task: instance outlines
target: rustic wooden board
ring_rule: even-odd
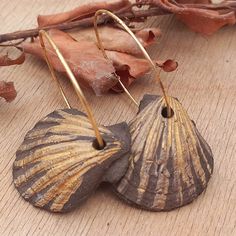
[[[176,58],[179,63],[179,71],[169,74],[162,74],[163,81],[170,94],[179,98],[188,111],[190,116],[195,120],[200,131],[211,146],[215,157],[215,170],[207,191],[200,196],[195,202],[185,207],[166,213],[153,213],[130,207],[113,195],[107,186],[100,188],[93,197],[77,210],[65,215],[53,214],[34,208],[20,197],[12,182],[12,164],[15,158],[15,152],[21,143],[26,132],[33,127],[38,120],[55,109],[65,106],[54,82],[50,79],[46,64],[28,55],[25,65],[5,68],[0,68],[1,74],[1,80],[14,81],[18,92],[18,98],[10,105],[0,101],[0,148],[1,152],[0,161],[0,235],[124,235],[236,235],[236,161],[235,157],[236,147],[236,36],[236,27],[228,27],[208,38],[195,34],[171,17],[165,17],[160,20],[154,19],[148,21],[147,25],[160,25],[163,30],[163,36],[160,42],[150,50],[152,56],[162,58]],[[36,15],[40,13],[50,13],[66,10],[85,2],[81,0],[69,0],[65,1],[45,0],[29,1],[31,0],[13,1],[1,0],[0,5],[1,10],[0,17],[1,26],[0,33],[36,26]],[[125,95],[108,95],[101,97],[94,97],[89,90],[85,92],[92,107],[96,117],[101,124],[109,125],[120,121],[129,120],[136,114],[136,108]],[[150,76],[146,76],[135,84],[130,90],[139,101],[144,93],[161,94],[157,83]],[[72,94],[71,98],[75,107],[81,108],[76,96]],[[66,83],[67,88],[71,91],[70,85]]]

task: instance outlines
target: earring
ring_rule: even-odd
[[[132,204],[145,209],[153,211],[168,211],[175,208],[183,206],[191,202],[199,196],[206,188],[213,171],[213,156],[210,148],[197,129],[195,124],[190,118],[178,99],[168,96],[160,79],[158,73],[157,68],[144,48],[130,29],[125,24],[122,20],[112,13],[106,10],[98,10],[95,15],[94,26],[99,47],[102,51],[104,56],[107,58],[104,48],[99,37],[97,25],[97,19],[100,14],[107,14],[118,23],[131,35],[154,70],[158,78],[163,94],[163,96],[149,95],[145,95],[140,103],[137,116],[129,123],[131,138],[131,154],[129,160],[129,167],[122,179],[114,186],[116,193],[123,199]],[[120,80],[119,82],[129,96],[137,104]]]
[[[47,210],[53,212],[63,212],[68,211],[78,206],[82,201],[86,200],[102,181],[107,181],[113,183],[117,181],[123,176],[128,165],[128,158],[130,146],[130,137],[127,124],[123,123],[111,126],[98,128],[90,107],[78,83],[63,56],[50,36],[44,31],[40,31],[40,41],[48,65],[52,76],[55,80],[66,103],[68,108],[54,111],[38,122],[33,129],[29,131],[25,137],[23,142],[16,153],[16,159],[13,166],[13,173],[14,183],[21,196],[33,205]],[[44,41],[45,37],[65,68],[68,76],[83,106],[87,113],[87,117],[84,113],[72,108],[56,76],[48,56]]]

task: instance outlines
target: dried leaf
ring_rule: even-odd
[[[99,26],[99,34],[103,45],[108,54],[108,56],[111,60],[104,59],[102,54],[97,45],[97,41],[93,28],[87,28],[79,31],[72,31],[68,34],[55,30],[50,31],[52,37],[65,57],[76,77],[82,83],[92,88],[97,95],[104,93],[113,88],[117,91],[118,80],[116,74],[120,76],[120,78],[127,87],[137,78],[149,72],[151,67],[148,62],[144,59],[133,57],[141,54],[141,51],[129,34],[122,29],[116,27],[106,26]],[[85,18],[93,15],[98,9],[119,10],[129,7],[132,4],[127,0],[116,0],[114,3],[102,2],[87,4],[70,11],[53,15],[45,16],[39,16],[38,21],[39,27],[47,26]],[[156,38],[161,35],[159,28],[146,28],[135,32],[135,34],[143,46],[147,47],[155,42]],[[24,43],[23,47],[26,52],[44,58],[43,52],[37,39],[34,43]],[[55,69],[60,72],[66,72],[53,52],[50,52],[51,61]],[[157,65],[170,72],[174,69],[169,66],[164,66],[163,62],[157,62]]]
[[[177,17],[187,25],[191,29],[196,32],[203,33],[201,34],[209,35],[215,32],[225,25],[232,25],[236,23],[236,13],[235,15],[236,7],[236,2],[231,0],[222,1],[220,4],[218,1],[208,0],[151,0],[145,1],[147,0],[136,0],[139,2],[148,2],[161,8],[168,11],[175,13]]]
[[[144,75],[150,71],[150,66],[147,60],[139,58],[136,57],[129,54],[113,51],[106,51],[106,52],[108,56],[113,62],[113,64],[116,69],[116,73],[119,75],[122,82],[125,86],[125,87],[129,87],[134,80]],[[111,89],[117,92],[119,92],[123,91],[122,87],[118,83]]]
[[[94,92],[98,95],[107,91],[113,86],[117,83],[117,79],[114,75],[115,70],[111,62],[105,59],[100,51],[94,42],[85,41],[85,40],[78,42],[75,40],[68,34],[58,30],[50,30],[49,33],[61,51],[68,63],[76,77],[82,83],[93,88]],[[36,40],[32,43],[23,43],[22,45],[26,53],[33,54],[40,57],[44,59],[44,55],[41,47],[38,40]],[[49,45],[46,46],[50,50],[49,57],[53,66],[57,71],[62,72],[66,71]]]
[[[140,54],[140,49],[136,47],[136,45],[132,38],[125,32],[121,29],[108,27],[101,27],[101,39],[103,44],[106,49],[107,54],[110,60],[105,59],[100,51],[97,47],[93,29],[87,29],[79,33],[72,32],[73,38],[68,34],[58,30],[54,30],[48,31],[62,52],[65,58],[69,64],[77,79],[83,84],[92,88],[97,95],[104,93],[112,89],[116,91],[121,91],[115,73],[120,76],[121,81],[128,87],[135,79],[142,76],[150,71],[150,65],[146,59],[138,58],[134,55]],[[159,35],[160,30],[151,28],[150,29],[142,30],[136,33],[141,43],[145,46],[153,44],[155,35]],[[32,43],[22,43],[23,47],[26,53],[31,53],[44,59],[44,55],[37,39]],[[50,57],[54,68],[60,72],[66,72],[55,54],[50,50]],[[177,64],[173,61],[161,62],[157,60],[156,64],[166,71],[171,71],[175,69]],[[46,46],[51,50],[49,45]],[[124,52],[129,52],[129,54]]]
[[[100,37],[101,40],[103,45],[106,50],[122,52],[128,53],[134,55],[142,55],[141,51],[135,42],[127,32],[121,29],[112,27],[110,26],[102,26],[98,28]],[[144,47],[147,47],[151,45],[156,42],[156,40],[161,34],[160,28],[156,28],[152,27],[154,28],[146,28],[138,31],[137,30],[135,34],[141,43]],[[92,41],[96,43],[97,45],[97,40],[93,28],[88,28],[78,31],[71,31],[70,33],[77,41],[84,40]]]
[[[144,75],[145,74],[150,71],[150,67],[149,63],[146,59],[140,58],[138,58],[132,55],[124,53],[114,51],[110,51],[106,50],[106,52],[110,60],[111,59],[113,61],[113,65],[117,68],[122,68],[120,67],[126,66],[127,68],[125,69],[129,68],[129,72],[132,77],[137,78]]]
[[[8,52],[6,55],[0,56],[0,66],[5,66],[18,65],[22,64],[25,60],[25,54],[22,50],[21,53],[16,59],[11,59],[8,54]]]
[[[125,86],[125,87],[129,87],[135,79],[139,78],[150,72],[151,68],[149,63],[146,59],[140,58],[138,58],[132,55],[124,53],[122,53],[114,51],[109,51],[105,50],[110,60],[112,60],[116,70],[116,73],[119,75],[122,82]],[[170,72],[176,69],[178,65],[178,63],[173,60],[168,60],[164,62],[159,61],[155,61],[157,66],[161,67],[164,71],[169,72]],[[115,91],[119,92],[123,91],[122,87],[117,83],[118,84],[111,89]]]
[[[39,15],[38,18],[38,24],[40,28],[43,27],[71,21],[76,20],[82,19],[93,15],[97,10],[102,9],[106,9],[112,11],[121,9],[129,6],[130,2],[127,0],[116,0],[112,2],[105,1],[103,2],[95,2],[83,5],[74,9],[73,10],[62,13],[50,15]]]
[[[0,81],[0,97],[4,98],[7,102],[10,102],[14,100],[17,94],[15,89],[14,86],[13,82],[10,82]]]
[[[169,59],[165,61],[157,61],[157,65],[162,68],[165,72],[171,72],[175,70],[176,70],[177,66],[178,68],[178,63],[176,61]]]

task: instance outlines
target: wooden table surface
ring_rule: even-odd
[[[21,198],[13,185],[12,176],[12,164],[15,158],[15,153],[22,141],[27,131],[32,128],[37,121],[53,110],[65,106],[54,82],[50,79],[47,67],[44,63],[28,55],[26,62],[20,66],[0,68],[1,74],[0,80],[14,81],[18,92],[16,100],[9,104],[0,100],[0,235],[129,235],[156,235],[160,236],[171,235],[236,235],[236,94],[236,26],[224,28],[217,33],[210,37],[203,37],[190,31],[184,26],[171,17],[165,17],[161,19],[150,19],[146,25],[160,26],[163,32],[163,36],[156,46],[152,47],[150,51],[153,58],[157,57],[161,59],[174,58],[180,63],[177,72],[162,75],[163,82],[171,95],[179,98],[182,103],[188,111],[190,116],[197,124],[199,130],[212,147],[215,160],[215,167],[213,176],[206,191],[194,203],[179,209],[165,213],[154,213],[130,207],[113,195],[107,186],[103,186],[84,204],[79,209],[67,214],[51,214],[47,212],[33,207]],[[85,2],[81,0],[56,1],[52,0],[26,0],[18,1],[0,0],[0,7],[1,33],[28,28],[36,26],[36,16],[40,13],[48,13],[64,11]],[[106,95],[102,97],[96,97],[89,91],[85,92],[99,123],[107,125],[122,121],[128,121],[136,114],[136,108],[125,95]],[[149,75],[135,83],[131,91],[139,101],[145,93],[160,94],[159,86]],[[75,95],[71,93],[70,98],[74,106],[80,109],[81,107]],[[73,91],[67,82],[68,91]]]

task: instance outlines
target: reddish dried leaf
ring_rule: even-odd
[[[226,0],[219,4],[213,4],[213,1],[209,0],[149,0],[136,0],[139,2],[148,2],[161,8],[168,11],[175,13],[179,19],[185,23],[189,28],[196,32],[203,33],[201,34],[209,35],[215,32],[225,25],[232,25],[236,23],[236,17],[235,13],[236,9],[236,2],[231,0]]]
[[[10,56],[8,54],[1,56],[0,57],[0,66],[5,66],[18,65],[22,64],[25,60],[25,54],[26,53],[22,52],[21,53],[16,59],[12,59],[8,57]]]
[[[145,59],[141,59],[126,53],[122,53],[122,51],[127,51],[136,54],[141,50],[137,49],[135,53],[133,47],[136,46],[131,37],[124,31],[116,28],[111,29],[111,27],[103,27],[102,40],[105,47],[111,49],[106,51],[108,56],[111,60],[106,60],[96,45],[94,35],[93,29],[88,30],[81,34],[83,37],[78,36],[79,34],[72,34],[77,36],[78,41],[77,41],[68,34],[58,30],[53,30],[49,31],[50,34],[63,54],[69,64],[77,79],[84,84],[92,87],[96,94],[104,93],[117,84],[117,79],[114,73],[116,72],[127,87],[137,78],[138,78],[150,71],[150,65]],[[23,43],[22,45],[26,53],[30,53],[38,56],[44,58],[43,52],[39,44],[38,39],[34,43]],[[143,45],[149,45],[153,40],[154,31],[159,32],[159,30],[152,29],[148,29],[143,31],[138,32],[140,41]],[[50,58],[54,68],[60,72],[66,72],[55,54],[50,50]],[[115,35],[124,35],[126,42],[122,39],[122,36],[112,42],[110,34]],[[163,68],[163,62],[157,63]],[[48,44],[47,48],[51,48]]]
[[[39,15],[38,18],[38,23],[39,27],[43,27],[71,21],[85,18],[93,15],[97,10],[102,9],[106,9],[112,11],[121,9],[129,6],[130,4],[131,3],[127,0],[116,0],[112,2],[105,1],[103,2],[96,2],[83,5],[72,10],[67,12],[51,15]]]
[[[10,102],[14,100],[17,94],[15,89],[14,86],[13,82],[10,82],[0,81],[0,97],[4,98],[7,102]]]
[[[114,75],[115,70],[111,62],[105,59],[100,51],[94,42],[84,41],[77,42],[68,34],[58,30],[51,30],[48,32],[57,45],[71,68],[77,79],[83,84],[91,87],[97,95],[98,95],[107,91],[117,82],[117,78]],[[44,59],[44,55],[39,43],[36,39],[34,43],[23,43],[22,45],[26,53],[33,54],[40,57]],[[66,71],[49,45],[46,47],[50,49],[49,56],[53,66],[57,71],[62,72]]]
[[[150,72],[151,68],[149,63],[146,59],[138,58],[129,54],[117,52],[115,51],[106,51],[108,58],[112,60],[114,65],[116,69],[116,73],[119,75],[122,82],[126,87],[129,87],[134,80],[141,77],[146,74]],[[168,60],[164,62],[156,61],[156,64],[162,68],[164,70],[168,72],[172,71],[176,69],[178,64],[174,61],[172,60]],[[117,83],[113,88],[114,91],[118,92],[123,91],[123,90],[119,84]]]
[[[128,53],[134,55],[138,55],[142,54],[141,51],[132,37],[125,31],[124,30],[108,26],[102,26],[100,27],[99,28],[99,32],[100,38],[102,42],[103,47],[107,50],[122,52]],[[156,42],[156,38],[160,36],[161,34],[160,29],[158,28],[145,28],[135,33],[137,37],[141,43],[144,47],[147,47]],[[93,28],[89,28],[78,31],[71,31],[70,33],[77,41],[84,40],[92,41],[96,43],[97,43],[97,40]]]
[[[161,32],[159,28],[155,28],[154,27],[150,28],[145,28],[136,32],[135,34],[136,36],[140,41],[144,47],[147,47],[153,44],[157,38],[161,36]]]
[[[169,59],[165,61],[158,61],[156,62],[158,66],[162,68],[165,72],[171,72],[175,70],[176,70],[177,66],[178,68],[178,63],[176,61]]]
[[[144,59],[135,58],[133,55],[141,55],[141,51],[128,33],[121,29],[108,26],[99,27],[99,33],[103,46],[107,51],[111,60],[109,61],[103,58],[101,51],[96,47],[97,41],[93,27],[78,31],[70,31],[71,37],[57,30],[51,31],[52,36],[68,62],[77,79],[93,88],[96,94],[104,93],[117,84],[117,79],[115,75],[115,71],[120,76],[122,81],[128,86],[137,78],[150,71],[150,64]],[[117,0],[113,2],[100,2],[83,5],[71,11],[48,16],[39,16],[38,21],[39,27],[47,26],[60,23],[81,19],[93,15],[98,9],[119,10],[132,5],[128,0]],[[155,40],[160,34],[160,30],[156,28],[148,28],[136,32],[136,35],[144,47],[147,47],[155,42]],[[26,52],[29,53],[34,54],[43,58],[43,54],[41,49],[37,40],[33,43],[24,43],[23,46]],[[51,60],[54,67],[57,71],[65,72],[55,54],[51,52]],[[160,66],[164,68],[162,61]],[[170,72],[170,65],[168,69]]]
[[[111,59],[113,61],[113,65],[117,68],[126,67],[126,69],[129,68],[129,72],[132,77],[137,78],[142,76],[148,72],[150,71],[150,67],[149,63],[146,59],[138,58],[129,54],[113,51],[107,51],[106,49],[106,52],[110,60]]]

